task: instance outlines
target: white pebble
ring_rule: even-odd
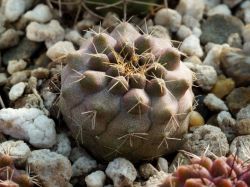
[[[32,151],[30,156],[28,159],[27,163],[33,173],[38,176],[39,181],[41,186],[52,187],[70,187],[69,181],[72,175],[72,170],[70,161],[67,158],[60,154],[58,154],[47,149],[42,149],[38,150]]]
[[[29,11],[24,14],[24,18],[28,19],[29,20],[38,22],[43,23],[47,22],[51,20],[53,16],[51,12],[49,7],[46,5],[42,4],[38,4],[33,10]]]
[[[202,32],[200,28],[198,27],[194,27],[192,31],[193,32],[193,36],[194,35],[198,38],[201,36]]]
[[[7,81],[7,77],[6,73],[0,73],[0,86],[3,86]]]
[[[97,171],[96,171],[92,173],[85,177],[85,181],[87,185],[87,187],[103,187],[105,182],[106,176],[104,172],[99,170]]]
[[[244,0],[223,0],[223,3],[226,4],[231,8],[232,8]]]
[[[165,158],[161,157],[159,157],[157,161],[157,166],[158,170],[163,171],[166,173],[168,173],[168,162]]]
[[[204,99],[204,104],[212,111],[228,111],[228,108],[224,102],[224,101],[219,98],[212,93],[209,93]]]
[[[199,37],[198,39],[195,35],[191,35],[187,37],[183,42],[180,48],[180,52],[181,50],[182,52],[187,54],[187,55],[191,56],[196,55],[194,56],[202,57],[203,55],[203,51],[201,47]]]
[[[109,163],[105,171],[108,177],[112,179],[114,184],[114,187],[128,186],[132,186],[133,182],[136,178],[137,174],[137,172],[135,168],[131,162],[123,158],[117,158],[110,162]]]
[[[64,30],[57,20],[52,20],[47,24],[42,24],[35,22],[31,22],[26,28],[26,37],[32,41],[41,42],[45,41],[47,48],[51,46],[57,42],[63,40],[64,36]]]
[[[70,155],[71,149],[70,141],[68,137],[65,133],[62,133],[57,135],[57,140],[56,145],[51,149],[53,150],[59,154],[61,154],[67,157]]]
[[[75,51],[74,47],[72,43],[68,41],[60,41],[56,43],[48,49],[46,55],[53,61],[55,61],[68,54],[75,52]]]
[[[75,177],[85,175],[87,174],[97,167],[97,162],[93,159],[87,156],[83,156],[79,158],[73,163],[72,168],[72,172],[74,173],[71,175]]]
[[[3,4],[4,9],[4,13],[8,21],[13,22],[17,20],[25,11],[27,9],[32,5],[33,1],[34,0],[6,0],[4,6]]]
[[[27,61],[26,63],[25,61],[21,59],[22,60],[10,60],[8,63],[8,65],[7,70],[9,74],[13,74],[14,73],[25,69],[27,65]]]
[[[21,140],[16,141],[10,140],[8,141],[6,141],[0,144],[0,154],[6,154],[6,150],[10,151],[9,152],[8,154],[12,157],[15,163],[16,164],[20,166],[26,163],[27,159],[29,156],[31,152],[29,146]]]
[[[207,11],[216,6],[220,4],[220,0],[203,0],[205,5],[205,11]]]
[[[218,14],[227,15],[231,15],[231,11],[228,7],[228,6],[224,4],[219,4],[221,5],[218,5],[215,7],[209,10],[207,13],[208,16],[212,16]]]
[[[66,30],[66,32],[65,39],[75,44],[75,45],[82,46],[84,40],[80,33],[76,30],[68,30],[70,29]]]
[[[192,34],[192,32],[190,28],[184,25],[181,25],[177,33],[178,38],[181,40],[183,40]]]
[[[250,42],[245,42],[247,43],[244,43],[243,47],[243,51],[247,54],[250,54]]]
[[[21,83],[18,83],[11,87],[10,91],[9,92],[9,99],[12,101],[14,101],[23,95],[26,85],[24,82],[19,82]]]
[[[250,24],[248,24],[244,26],[242,33],[244,40],[244,42],[250,42]]]
[[[9,135],[14,138],[25,140],[35,147],[41,148],[45,148],[52,147],[56,142],[56,137],[55,124],[53,120],[44,115],[44,112],[36,108],[21,108],[17,109],[9,108],[5,108],[0,110],[0,131],[5,134]]]
[[[202,89],[206,91],[210,91],[216,82],[217,80],[217,74],[214,68],[214,67],[206,65],[202,65],[191,63],[189,63],[185,62],[184,64],[195,73],[196,81],[195,79],[196,84],[202,88]]]
[[[158,11],[155,16],[155,22],[157,25],[161,25],[167,27],[170,31],[174,32],[177,31],[181,24],[181,18],[182,18],[180,14],[175,10],[167,8],[163,8]]]
[[[193,17],[198,20],[201,20],[203,15],[203,10],[204,12],[205,5],[203,0],[180,0],[180,1],[176,9],[177,9],[177,11],[181,13],[183,15],[189,15]]]

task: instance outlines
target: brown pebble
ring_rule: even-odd
[[[204,125],[205,123],[204,119],[201,115],[201,114],[196,111],[192,111],[191,113],[190,111],[189,122],[189,128],[194,127],[198,127]]]
[[[230,78],[226,78],[226,77],[222,75],[220,76],[219,76],[217,81],[212,90],[212,94],[213,92],[218,98],[222,98],[227,95],[235,88],[235,84],[234,80]]]

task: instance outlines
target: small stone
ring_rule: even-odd
[[[93,170],[97,168],[97,162],[91,158],[87,156],[82,156],[80,157],[73,163],[72,168],[72,176],[74,177],[83,176],[87,174]]]
[[[46,68],[38,67],[40,68],[33,69],[31,72],[31,76],[36,77],[38,79],[44,79],[48,78],[50,73],[48,69]]]
[[[49,48],[46,54],[52,61],[55,61],[71,53],[75,52],[75,51],[74,47],[72,43],[68,41],[59,41]]]
[[[226,44],[224,45],[214,45],[209,49],[205,58],[203,62],[204,66],[205,65],[213,66],[218,74],[221,74],[220,63],[221,63],[220,61],[220,57],[223,47],[229,46]]]
[[[9,92],[9,99],[12,101],[14,101],[23,95],[26,85],[24,82],[19,82],[21,83],[18,83],[11,87],[10,91]]]
[[[241,20],[240,20],[234,16],[218,15],[219,14],[211,16],[202,24],[202,33],[201,38],[200,38],[202,43],[212,42],[214,43],[221,44],[227,42],[228,37],[233,33],[238,33],[240,36],[244,25]]]
[[[171,164],[169,168],[169,173],[170,173],[174,172],[177,168],[178,167],[182,165],[185,165],[190,164],[190,160],[184,153],[180,152],[178,152],[176,156],[175,155],[174,159]]]
[[[20,36],[20,32],[17,31],[13,29],[9,29],[7,30],[0,35],[0,50],[9,48],[14,46],[18,44]]]
[[[193,17],[189,15],[184,15],[182,19],[183,24],[192,29],[196,27],[199,28],[200,28],[200,24],[198,20]]]
[[[57,20],[52,20],[47,24],[42,24],[35,22],[31,22],[26,28],[26,37],[32,41],[41,42],[45,41],[47,48],[51,46],[57,42],[63,40],[64,36],[64,30],[60,24]]]
[[[244,10],[244,20],[248,25],[250,22],[250,8],[248,8]]]
[[[195,73],[196,82],[203,90],[207,91],[211,90],[214,85],[217,81],[217,74],[215,70],[212,66],[202,65],[190,63],[185,62],[184,64]]]
[[[180,48],[180,52],[181,50],[184,54],[185,53],[190,56],[194,55],[200,57],[204,56],[203,55],[203,51],[200,45],[200,42],[199,37],[198,39],[195,35],[191,35],[186,38],[185,39],[182,44]]]
[[[20,82],[26,82],[28,79],[29,74],[30,76],[30,72],[25,70],[24,71],[20,71],[13,73],[11,77],[10,78],[10,84],[13,85],[14,85]]]
[[[51,12],[49,7],[46,5],[42,4],[38,4],[33,10],[29,11],[26,12],[23,17],[31,21],[37,21],[35,22],[45,23],[51,20],[53,16]]]
[[[90,155],[81,147],[75,147],[73,148],[72,148],[69,158],[71,161],[71,162],[75,162],[78,158],[83,157],[89,157],[87,158],[92,159]]]
[[[181,24],[181,18],[182,18],[180,14],[175,10],[167,8],[162,8],[156,13],[154,21],[155,21],[156,25],[161,25],[167,27],[169,31],[175,32],[177,31]]]
[[[246,42],[245,44],[244,42],[243,48],[243,52],[246,54],[250,54],[250,42]]]
[[[21,59],[22,60],[10,60],[8,64],[7,70],[9,74],[13,74],[14,73],[25,69],[27,65],[27,61],[26,63],[25,61]]]
[[[146,29],[148,29],[147,31],[149,34],[150,32],[152,36],[159,38],[163,38],[170,39],[169,33],[167,29],[164,27],[160,25],[156,25],[154,26],[150,26]]]
[[[82,46],[82,45],[84,41],[84,40],[81,35],[77,30],[68,30],[70,29],[66,30],[66,32],[65,39],[75,44],[75,45]]]
[[[206,12],[212,8],[215,7],[220,4],[220,0],[204,0],[205,8],[205,10]]]
[[[157,169],[160,171],[164,171],[162,172],[168,173],[168,162],[165,158],[161,157],[160,156],[157,160]]]
[[[237,157],[244,161],[248,162],[250,158],[249,154],[250,140],[250,135],[246,135],[242,136],[237,136],[232,142],[230,146],[230,153],[234,155],[237,154]]]
[[[0,73],[0,86],[1,86],[5,85],[8,79],[7,80],[7,76],[6,73]]]
[[[11,60],[24,59],[28,59],[37,51],[38,51],[41,45],[40,43],[35,42],[28,40],[25,36],[18,44],[18,45],[9,49],[4,53],[3,54],[3,63],[6,65],[8,65],[8,62]]]
[[[248,24],[244,26],[242,34],[244,39],[244,42],[250,42],[250,24]]]
[[[149,179],[149,177],[150,177],[157,174],[158,172],[156,168],[151,164],[149,163],[148,163],[141,165],[139,168],[139,172],[141,176],[145,179]]]
[[[242,41],[241,36],[237,33],[233,33],[229,35],[227,42],[229,45],[230,46],[236,48],[242,48]]]
[[[194,36],[196,36],[198,38],[201,36],[202,32],[200,28],[196,27],[195,26],[192,30]]]
[[[0,35],[2,33],[6,30],[5,26],[6,18],[4,14],[0,11]]]
[[[168,175],[168,174],[162,171],[159,172],[155,175],[149,178],[150,179],[146,181],[146,184],[143,183],[143,185],[141,184],[140,183],[138,187],[158,187],[162,185],[166,179],[166,178]]]
[[[189,117],[189,128],[196,127],[198,127],[204,125],[205,123],[204,119],[199,112],[195,111],[191,111],[193,112],[190,112]]]
[[[186,58],[182,61],[185,62],[190,62],[196,64],[200,64],[201,66],[202,62],[199,57],[195,56],[191,56]]]
[[[32,151],[30,156],[28,159],[27,164],[29,165],[32,172],[37,175],[38,179],[42,186],[51,187],[67,187],[70,179],[72,175],[72,170],[70,162],[67,158],[60,154],[58,154],[47,149],[42,149],[38,150]]]
[[[54,145],[52,149],[53,151],[59,153],[57,154],[61,154],[67,157],[69,157],[71,150],[70,140],[69,140],[68,136],[64,133],[59,133],[61,134],[57,134],[56,140],[56,144]]]
[[[235,115],[237,114],[239,110],[245,107],[249,104],[250,104],[250,87],[240,87],[235,89],[226,97],[226,101],[227,105],[232,113]]]
[[[198,20],[201,20],[203,16],[203,12],[205,7],[203,0],[180,0],[180,1],[176,8],[178,12],[179,12],[183,15],[189,15],[193,17]]]
[[[6,141],[0,144],[0,153],[3,154],[7,154],[12,157],[16,165],[21,166],[25,165],[26,162],[31,152],[29,146],[27,144],[20,140],[16,141],[11,140],[7,141]],[[6,152],[6,151],[10,151],[7,153]]]
[[[189,152],[199,156],[203,155],[205,150],[209,147],[209,151],[218,156],[224,156],[228,153],[229,149],[229,147],[226,136],[225,135],[221,130],[220,128],[213,126],[209,125],[205,125],[198,128],[196,128],[192,134],[187,134],[184,140],[185,143],[183,144],[182,149]],[[213,156],[209,154],[211,153],[207,153],[208,156]]]
[[[81,21],[77,22],[76,27],[78,31],[88,30],[88,29],[92,28],[96,25],[95,22],[95,21],[88,19],[82,19]]]
[[[42,148],[52,147],[56,142],[56,137],[55,124],[53,120],[44,115],[44,112],[36,108],[21,108],[17,109],[9,108],[5,108],[0,110],[0,131],[14,138],[25,140],[35,147]]]
[[[25,11],[26,10],[32,5],[33,1],[34,0],[6,0],[4,6],[4,13],[8,21],[13,22],[17,20]]]
[[[106,176],[104,172],[99,170],[97,171],[96,171],[92,173],[85,177],[85,181],[87,185],[87,187],[103,187],[105,182]]]
[[[227,5],[231,8],[235,7],[235,6],[241,2],[243,1],[241,0],[223,0],[223,3]]]
[[[218,98],[222,98],[228,95],[235,87],[235,82],[230,78],[226,78],[225,76],[221,75],[218,78],[218,79],[211,92],[217,96]]]
[[[228,77],[232,77],[234,80],[237,86],[246,86],[250,85],[250,56],[247,56],[241,49],[233,48],[223,48],[220,58],[221,60],[221,65],[222,69]]]
[[[177,33],[177,37],[181,40],[183,40],[192,34],[192,32],[190,28],[184,25],[181,25],[178,30]]]
[[[225,15],[229,15],[229,16],[231,15],[231,11],[228,7],[228,6],[224,4],[219,4],[221,5],[218,5],[212,8],[207,12],[207,16],[212,16],[218,14]]]
[[[111,178],[114,184],[114,187],[127,186],[131,186],[136,178],[137,174],[137,172],[135,168],[131,162],[123,158],[117,158],[110,162],[109,163],[105,171],[105,172],[109,178]]]
[[[216,118],[218,125],[222,131],[223,132],[224,132],[229,142],[230,142],[234,139],[236,134],[237,134],[237,129],[236,120],[233,118],[232,117],[230,113],[226,111],[223,111],[219,113]]]
[[[227,111],[228,109],[228,108],[224,102],[224,101],[219,98],[212,93],[210,93],[205,97],[204,101],[205,105],[212,111]]]
[[[248,105],[240,110],[237,114],[237,122],[238,134],[243,135],[250,134],[250,104],[248,104]]]

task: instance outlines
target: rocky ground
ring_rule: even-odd
[[[0,142],[1,140],[0,151],[3,155],[6,149],[10,148],[9,153],[23,169],[26,165],[30,166],[31,172],[38,176],[40,185],[46,187],[59,187],[82,186],[94,187],[109,186],[124,186],[122,184],[128,184],[136,186],[151,186],[169,172],[173,172],[178,165],[188,163],[188,159],[183,152],[188,152],[198,155],[206,154],[212,157],[231,154],[236,154],[245,161],[250,159],[250,0],[191,0],[169,1],[169,6],[152,12],[147,17],[146,21],[140,17],[134,16],[129,22],[139,25],[142,31],[147,32],[154,31],[158,36],[170,38],[174,44],[183,54],[183,61],[195,74],[195,84],[193,88],[196,100],[194,104],[195,110],[190,114],[189,132],[184,138],[184,142],[180,152],[170,156],[160,157],[151,161],[143,161],[134,165],[124,158],[118,158],[108,163],[101,163],[86,152],[84,148],[78,147],[64,123],[57,107],[58,97],[60,93],[60,72],[63,66],[63,57],[68,54],[79,49],[86,38],[90,37],[92,33],[86,30],[112,30],[119,22],[119,16],[114,13],[110,12],[102,19],[82,10],[78,17],[76,11],[69,9],[74,16],[70,17],[50,1],[22,0],[0,0],[0,110]]]

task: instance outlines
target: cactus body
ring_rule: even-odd
[[[60,102],[60,107],[65,120],[68,126],[71,130],[75,138],[98,158],[106,161],[118,156],[122,156],[134,161],[141,159],[150,159],[165,154],[173,152],[177,149],[181,141],[179,140],[187,130],[188,126],[188,113],[192,109],[193,93],[191,89],[192,83],[192,73],[180,60],[180,55],[177,49],[173,47],[168,39],[154,37],[150,35],[141,35],[133,26],[126,22],[122,22],[110,34],[98,33],[87,41],[85,45],[75,54],[68,55],[65,60],[67,64],[63,70],[61,79],[62,83],[62,92]]]
[[[213,161],[209,158],[204,156],[195,158],[192,159],[190,165],[179,166],[173,174],[167,177],[163,184],[159,185],[159,187],[204,187],[208,186],[215,187],[248,187],[250,184],[250,165],[231,155],[232,156],[226,157],[218,157]]]

